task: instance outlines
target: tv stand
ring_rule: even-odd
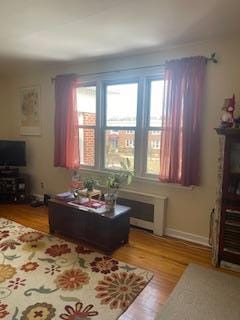
[[[28,190],[29,182],[28,184],[29,178],[25,175],[20,175],[19,173],[19,169],[17,168],[12,168],[6,167],[4,168],[0,168],[0,202],[17,203],[22,203],[27,202],[29,198]]]
[[[19,168],[11,168],[7,166],[5,167],[0,168],[0,178],[5,177],[18,177],[19,175]]]

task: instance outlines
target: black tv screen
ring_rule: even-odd
[[[25,142],[23,141],[14,141],[0,140],[0,166],[26,166],[25,146]]]

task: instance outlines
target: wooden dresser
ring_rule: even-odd
[[[215,222],[214,226],[215,240],[213,249],[215,258],[215,264],[220,265],[223,261],[236,264],[240,264],[240,129],[225,128],[225,129],[220,128],[216,130],[220,137],[219,167],[218,168],[218,197],[215,211]]]

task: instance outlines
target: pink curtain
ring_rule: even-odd
[[[54,162],[54,166],[63,167],[71,169],[79,168],[80,161],[79,152],[78,118],[77,108],[76,103],[76,92],[77,80],[76,75],[60,75],[56,77],[55,82],[55,145]]]
[[[167,62],[165,72],[164,105],[164,114],[163,123],[164,129],[161,137],[160,160],[160,180],[164,182],[177,183],[185,186],[194,185],[199,185],[200,179],[200,169],[199,165],[200,159],[200,124],[201,106],[203,94],[203,89],[206,66],[206,57],[192,57]]]

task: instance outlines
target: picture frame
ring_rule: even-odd
[[[32,86],[20,88],[20,134],[23,135],[31,135],[36,136],[41,135],[41,114],[40,91],[40,86],[36,85]]]

